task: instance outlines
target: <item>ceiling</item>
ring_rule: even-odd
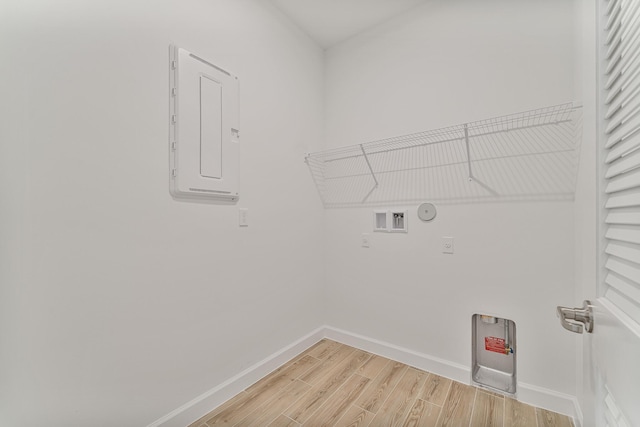
[[[428,0],[270,0],[277,7],[322,47],[326,49],[347,39],[365,30],[403,13]]]

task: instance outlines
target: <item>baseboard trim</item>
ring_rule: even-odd
[[[470,369],[462,365],[405,348],[389,343],[332,327],[326,325],[325,330],[325,337],[338,342],[385,357],[389,358],[420,369],[435,373],[441,376],[452,379],[456,381],[468,384],[470,377]]]
[[[416,367],[465,384],[470,384],[470,368],[459,364],[368,337],[329,326],[322,326],[226,381],[150,424],[146,427],[183,427],[187,426],[251,385],[324,338],[326,338]],[[525,383],[518,383],[518,401],[570,416],[574,419],[577,427],[581,424],[581,411],[577,399],[573,396]]]
[[[520,382],[518,385],[518,401],[555,412],[566,415],[574,419],[574,424],[578,427],[581,425],[580,408],[577,398],[574,396],[529,384]]]
[[[574,418],[574,423],[575,427],[582,427],[584,424],[584,417],[579,401],[577,397],[574,397],[574,406],[576,414]]]
[[[184,427],[189,425],[270,373],[310,347],[325,337],[324,327],[320,327],[243,371],[222,383],[148,425],[147,427]]]

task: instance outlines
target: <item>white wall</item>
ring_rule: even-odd
[[[4,426],[139,426],[148,424],[311,331],[322,323],[322,210],[302,157],[306,151],[318,148],[322,133],[322,51],[263,1],[244,0],[135,1],[107,0],[11,0],[0,3],[0,94],[0,142],[0,424]],[[173,202],[168,189],[168,44],[174,43],[226,67],[239,76],[241,88],[241,198],[238,207]],[[250,227],[239,229],[237,208],[249,207]]]
[[[515,320],[517,327],[519,382],[575,396],[576,374],[574,370],[576,337],[561,328],[555,314],[556,304],[573,304],[574,212],[573,202],[542,202],[441,205],[434,223],[420,223],[411,204],[408,235],[371,233],[371,249],[360,248],[360,233],[372,231],[372,209],[335,209],[326,211],[328,315],[330,325],[470,367],[471,351],[471,314],[490,313]],[[328,146],[340,146],[441,127],[571,101],[577,97],[574,84],[576,16],[572,2],[544,1],[493,1],[457,0],[429,2],[405,15],[358,36],[326,52],[326,133]],[[441,254],[441,236],[455,236],[455,255]]]

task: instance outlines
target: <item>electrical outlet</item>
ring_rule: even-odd
[[[442,252],[448,254],[453,254],[454,252],[454,238],[452,237],[442,237]]]
[[[370,237],[368,233],[362,233],[361,240],[361,246],[364,248],[369,248],[370,246]]]

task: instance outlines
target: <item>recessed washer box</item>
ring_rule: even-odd
[[[174,198],[185,200],[204,200],[233,203],[239,199],[239,131],[238,108],[238,78],[226,70],[199,56],[176,46],[170,46],[170,192]]]
[[[400,232],[407,233],[408,211],[404,210],[374,210],[373,215],[373,230],[379,232]]]

